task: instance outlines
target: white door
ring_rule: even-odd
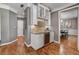
[[[17,25],[17,32],[18,30],[17,35],[19,36],[23,36],[23,20],[18,20]]]

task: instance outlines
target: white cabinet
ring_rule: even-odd
[[[44,17],[46,20],[49,20],[49,9],[45,9],[44,12],[45,12]]]
[[[37,12],[38,16],[37,15],[38,18],[49,19],[49,9],[46,7],[40,4],[38,4]]]
[[[49,8],[46,7],[40,4],[38,4],[37,13],[38,16],[36,17],[42,19],[46,22],[45,23],[47,26],[51,24],[48,23],[50,23],[49,19],[50,21],[50,13]]]
[[[44,34],[36,34],[32,33],[31,36],[31,46],[36,50],[44,46]]]
[[[31,25],[37,24],[38,19],[44,20],[46,25],[49,26],[50,24],[50,13],[49,8],[46,7],[40,4],[35,5],[34,3],[32,6],[31,12],[32,11],[31,15],[32,13],[31,17],[32,16],[31,24],[33,24]]]
[[[38,16],[36,17],[40,18],[44,18],[44,7],[43,7],[39,5],[38,6],[37,10],[38,12],[37,11]]]

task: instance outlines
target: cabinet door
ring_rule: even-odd
[[[44,18],[44,8],[43,7],[38,5],[38,13],[37,11],[38,15],[38,18]]]
[[[44,46],[44,35],[42,34],[31,34],[31,44],[32,46],[35,50],[40,48]]]
[[[45,9],[44,17],[45,21],[45,23],[48,27],[49,23],[49,19],[50,21],[49,17],[50,15],[49,14],[49,10],[47,9]]]
[[[47,21],[49,18],[49,10],[47,9],[45,9],[45,15],[44,16]]]

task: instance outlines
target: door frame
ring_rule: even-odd
[[[60,19],[61,15],[60,16],[61,12],[72,9],[77,8],[78,8],[78,13],[77,14],[78,18],[77,16],[78,22],[78,33],[77,44],[77,48],[79,51],[79,5],[75,5],[77,6],[73,6],[65,9],[59,11],[59,19],[58,17],[59,21],[59,44],[60,42],[60,21],[61,17]]]
[[[21,21],[23,22],[21,23],[23,23],[21,27],[22,27],[22,31],[21,36],[23,36],[24,25],[24,21],[23,18],[19,17],[17,19],[17,36],[19,36],[19,32],[18,28],[19,30],[18,25],[19,25],[18,22]]]

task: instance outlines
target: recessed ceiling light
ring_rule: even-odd
[[[22,5],[21,3],[20,7],[24,7],[23,3]]]

